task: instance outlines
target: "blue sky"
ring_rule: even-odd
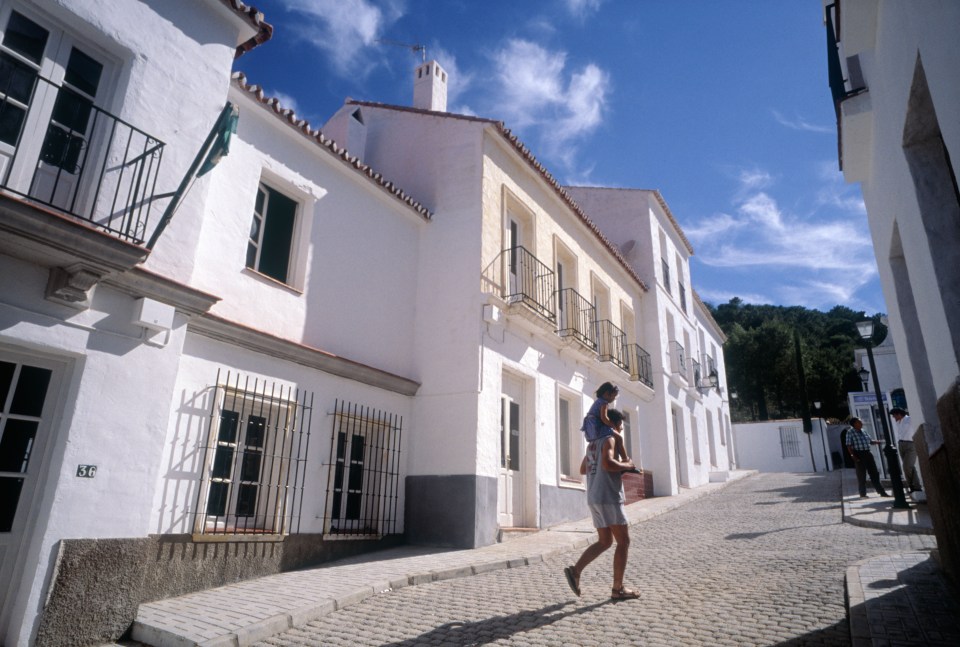
[[[747,302],[803,306],[826,311],[839,304],[869,313],[886,312],[859,186],[845,184],[838,168],[835,119],[827,81],[826,48],[820,0],[306,0],[249,0],[275,26],[274,39],[238,59],[235,69],[319,128],[347,98],[411,105],[413,71],[421,55],[381,40],[425,45],[428,59],[437,59],[450,75],[448,110],[503,120],[563,184],[659,189],[693,245],[692,284],[704,300],[718,305],[736,296]]]

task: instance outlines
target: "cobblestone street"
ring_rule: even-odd
[[[827,474],[763,474],[735,483],[712,495],[631,528],[632,543],[625,583],[644,592],[640,601],[609,601],[612,549],[589,567],[582,579],[583,598],[572,596],[563,579],[562,567],[578,558],[578,550],[536,565],[386,592],[258,644],[273,647],[313,645],[459,645],[484,644],[545,645],[843,645],[851,642],[844,605],[844,568],[859,560],[885,553],[928,550],[934,547],[933,537],[865,528],[841,523],[838,472]]]

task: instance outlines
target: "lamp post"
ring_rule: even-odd
[[[821,413],[821,401],[816,401],[812,403],[817,413],[821,434],[821,442],[824,453],[825,467],[825,471],[830,471],[829,466],[828,453],[825,440],[824,422]]]
[[[874,325],[872,319],[856,323],[859,335],[864,342],[873,379],[874,390],[886,443],[883,452],[886,457],[888,469],[894,494],[894,508],[903,509],[910,509],[905,497],[897,451],[892,444],[891,435],[882,400],[878,376],[872,351],[872,341]],[[863,374],[864,370],[860,369],[861,378],[864,378]]]

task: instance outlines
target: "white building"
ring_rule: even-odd
[[[578,465],[583,448],[579,424],[599,383],[612,380],[622,388],[617,405],[629,415],[628,447],[663,496],[723,476],[733,463],[728,410],[719,388],[706,386],[704,367],[715,363],[722,389],[722,334],[689,287],[689,246],[658,193],[637,192],[635,232],[622,239],[602,212],[595,222],[501,123],[444,112],[446,75],[434,62],[417,69],[417,109],[349,101],[321,134],[231,71],[232,59],[270,38],[273,28],[239,0],[117,0],[109,7],[86,0],[1,0],[0,13],[0,257],[0,428],[0,643],[12,646],[85,644],[113,640],[127,630],[138,603],[298,567],[403,541],[471,547],[493,542],[503,529],[542,527],[586,514]],[[659,258],[666,258],[682,279],[657,278]],[[652,245],[631,253],[627,241]]]
[[[956,270],[960,257],[960,198],[955,160],[960,159],[960,122],[956,117],[960,104],[960,45],[954,33],[960,22],[960,3],[931,0],[911,2],[875,2],[867,0],[824,1],[829,51],[829,78],[838,117],[841,167],[847,182],[860,182],[866,206],[894,343],[918,446],[918,454],[942,562],[953,577],[960,577],[960,476],[957,468],[960,451],[960,274]]]
[[[432,214],[241,82],[230,80],[233,57],[271,36],[263,17],[235,0],[116,2],[108,12],[101,3],[50,0],[0,3],[3,130],[0,134],[0,275],[0,530],[0,643],[10,646],[88,644],[116,638],[127,630],[139,602],[305,565],[399,539],[403,530],[403,479],[415,391],[414,338],[420,237]],[[193,178],[229,130],[234,107],[243,115],[229,153],[212,172]],[[166,208],[180,203],[167,228],[159,226]],[[332,541],[346,536],[370,537],[364,543]],[[206,140],[214,123],[221,124],[219,139]]]
[[[668,432],[651,436],[649,452],[659,469],[654,469],[655,491],[675,493],[680,486],[696,487],[712,480],[725,480],[726,474],[736,463],[732,443],[728,400],[721,376],[725,376],[722,348],[725,336],[691,286],[689,259],[693,249],[659,191],[592,187],[568,187],[569,193],[590,215],[624,253],[639,275],[652,286],[642,324],[649,335],[655,381],[651,426]]]

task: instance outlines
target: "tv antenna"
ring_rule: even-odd
[[[422,62],[426,62],[426,46],[421,44],[412,44],[386,39],[378,39],[377,42],[379,43],[401,47],[411,50],[415,54],[419,52],[421,54]]]

